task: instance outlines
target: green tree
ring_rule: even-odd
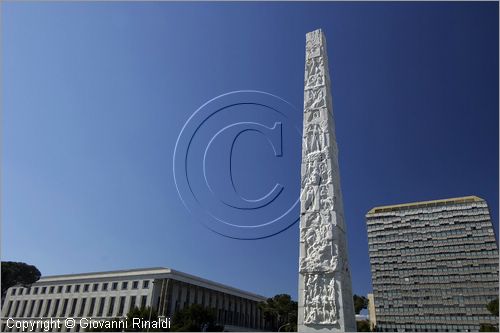
[[[259,303],[259,307],[263,313],[266,323],[266,329],[274,331],[279,331],[293,332],[297,331],[297,323],[298,303],[292,300],[290,295],[284,294],[278,294],[273,297],[268,299],[264,302]]]
[[[35,282],[40,278],[41,274],[40,272],[35,266],[20,262],[14,262],[6,261],[1,263],[1,294],[3,299],[8,288],[18,285],[25,287],[29,286]]]
[[[134,306],[127,314],[125,319],[127,324],[126,327],[128,328],[124,331],[131,332],[157,332],[164,331],[163,329],[153,328],[142,328],[134,327],[133,322],[134,318],[139,318],[143,321],[147,321],[152,322],[158,320],[158,316],[156,311],[150,307],[143,307],[139,308]],[[87,332],[115,332],[118,330],[116,328],[112,328],[112,326],[119,327],[118,324],[112,325],[111,322],[119,322],[123,319],[115,318],[110,321],[109,329],[104,324],[100,327],[86,329]]]
[[[499,316],[499,299],[497,298],[487,303],[486,307],[491,314],[497,317]],[[490,324],[481,324],[480,327],[479,331],[482,332],[498,332],[498,327]]]
[[[361,321],[356,321],[357,331],[358,332],[369,332],[371,331],[370,326],[370,322],[367,320],[359,320]]]
[[[213,310],[204,307],[198,304],[193,304],[175,313],[172,319],[172,324],[171,331],[184,332],[197,332],[206,331],[211,332],[222,331],[224,327],[215,325],[216,318]]]
[[[499,317],[499,298],[496,298],[488,303],[486,307],[487,307],[488,311],[495,316]]]
[[[156,310],[150,307],[135,307],[127,313],[126,319],[127,323],[127,330],[125,331],[132,332],[159,332],[164,330],[162,329],[154,328],[134,328],[133,322],[134,318],[139,318],[143,321],[147,321],[152,322],[158,320],[158,316]]]
[[[368,305],[368,300],[367,298],[363,296],[359,296],[355,294],[353,295],[354,309],[356,314],[358,314],[360,313],[362,309],[366,309]]]
[[[480,327],[479,332],[498,332],[498,328],[496,326],[489,324],[481,324]]]

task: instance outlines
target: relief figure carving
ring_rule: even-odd
[[[304,299],[304,324],[336,324],[338,319],[337,307],[335,299],[336,298],[335,281],[333,277],[322,275],[311,274],[306,276],[305,282]]]
[[[317,108],[326,107],[326,101],[324,89],[320,88],[321,89],[316,89],[306,90],[305,95],[305,104],[304,106],[306,109],[311,108]]]
[[[317,186],[307,185],[303,190],[301,196],[302,209],[301,209],[303,212],[311,210],[318,210],[318,198],[316,193],[317,191]]]
[[[327,147],[328,139],[328,125],[326,120],[324,120],[319,123],[313,123],[308,125],[305,132],[305,154],[316,151],[320,151]]]
[[[299,268],[300,272],[306,272],[310,273],[315,272],[333,272],[337,269],[338,253],[338,249],[337,245],[332,243],[333,235],[332,224],[320,223],[319,225],[312,228],[304,229],[301,233],[301,239],[304,243],[305,251],[305,256],[300,258],[300,263]]]
[[[307,58],[311,58],[320,55],[321,41],[321,35],[315,31],[307,35],[306,42],[306,54]]]
[[[324,79],[325,77],[324,72],[324,65],[322,57],[318,57],[314,58],[307,59],[306,66],[306,85],[305,83],[306,88],[320,86],[325,84]]]

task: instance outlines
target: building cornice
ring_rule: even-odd
[[[409,209],[422,208],[440,205],[453,204],[465,203],[470,202],[481,202],[485,200],[477,196],[463,196],[465,197],[460,197],[444,199],[425,201],[415,202],[400,204],[393,205],[379,206],[375,207],[368,211],[366,215],[368,216],[372,214],[392,211],[394,210]]]
[[[46,276],[40,278],[33,286],[47,285],[55,283],[61,284],[68,283],[85,283],[86,281],[107,280],[116,278],[143,279],[147,278],[152,279],[162,279],[171,278],[175,280],[212,289],[231,294],[241,297],[252,298],[256,301],[265,301],[267,297],[219,283],[165,267],[154,267],[150,268],[146,268],[123,270],[83,273]]]

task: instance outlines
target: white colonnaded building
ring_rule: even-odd
[[[215,310],[217,324],[223,326],[225,331],[259,331],[265,329],[264,317],[257,304],[266,300],[266,297],[221,284],[171,269],[159,267],[157,268],[137,269],[103,272],[50,276],[43,277],[29,287],[18,286],[9,288],[4,299],[1,314],[1,331],[22,331],[11,327],[14,321],[32,322],[50,318],[63,321],[67,318],[75,318],[75,326],[70,329],[61,324],[60,328],[54,327],[50,331],[86,331],[79,323],[82,318],[102,321],[125,317],[130,310],[135,307],[149,306],[156,310],[160,318],[172,318],[175,312],[193,304],[197,304]]]

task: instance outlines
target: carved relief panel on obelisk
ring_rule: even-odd
[[[299,303],[298,332],[335,331],[356,331],[351,285],[351,279],[348,263],[346,233],[344,221],[342,199],[333,113],[325,38],[321,30],[316,30],[306,35],[306,55],[304,101],[303,137],[301,175],[300,247],[299,270]]]

